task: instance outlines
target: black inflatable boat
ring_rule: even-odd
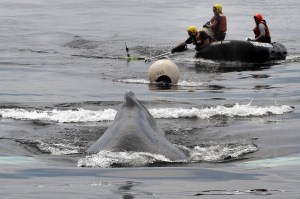
[[[195,58],[200,58],[213,60],[224,61],[237,61],[249,63],[265,63],[276,60],[285,60],[287,55],[287,51],[284,45],[275,42],[270,44],[268,43],[263,43],[250,41],[230,40],[220,41],[212,42],[209,46],[202,49],[196,52]]]

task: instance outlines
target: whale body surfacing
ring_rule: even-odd
[[[112,124],[102,136],[91,146],[85,151],[88,153],[97,153],[102,150],[106,150],[116,152],[122,151],[147,152],[155,154],[160,154],[172,161],[181,161],[187,159],[186,155],[178,148],[167,140],[163,131],[156,122],[152,115],[149,112],[135,97],[132,91],[127,91],[124,97],[124,102],[120,106]]]

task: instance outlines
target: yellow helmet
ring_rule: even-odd
[[[197,32],[197,30],[195,26],[189,26],[187,30],[187,31],[192,33],[194,36]]]
[[[220,4],[215,4],[214,6],[216,9],[218,14],[222,14],[222,5]]]

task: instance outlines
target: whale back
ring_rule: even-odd
[[[137,100],[132,92],[128,91],[124,97],[124,102],[119,106],[118,111],[111,126],[107,130],[92,146],[88,148],[86,152],[91,153],[97,153],[102,150],[107,150],[116,152],[119,151],[127,151],[146,152],[163,155],[167,158],[171,160],[185,160],[186,158],[185,154],[179,149],[174,145],[169,142],[166,138],[164,132],[157,123],[154,118],[144,106]]]

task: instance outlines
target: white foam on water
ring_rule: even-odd
[[[111,167],[115,165],[126,167],[136,167],[145,166],[149,164],[152,164],[156,162],[171,162],[170,160],[159,154],[155,154],[144,152],[114,152],[103,150],[96,154],[89,155],[84,158],[82,158],[78,161],[77,166],[80,167],[101,167],[106,168]]]
[[[236,159],[240,157],[245,154],[254,152],[258,150],[257,146],[251,145],[245,145],[231,144],[229,145],[223,145],[201,146],[197,146],[192,149],[190,153],[190,161],[193,162],[199,162],[203,161],[208,162],[221,162],[228,159]]]
[[[197,87],[202,86],[206,83],[204,82],[193,82],[184,80],[180,80],[177,84],[177,86],[188,87]],[[143,79],[119,79],[114,81],[119,82],[126,83],[137,84],[150,84],[150,81]]]
[[[139,84],[150,84],[150,81],[143,79],[119,79],[114,81],[119,82],[126,83]]]
[[[218,115],[230,117],[249,117],[273,115],[279,115],[293,111],[293,107],[286,105],[280,105],[260,107],[251,105],[250,103],[246,105],[239,105],[237,102],[233,107],[228,107],[221,105],[216,107],[198,108],[157,108],[149,109],[149,111],[153,116],[155,118],[165,118],[169,119],[186,118],[197,118],[206,119]],[[117,111],[113,109],[108,109],[95,111],[82,109],[82,108],[75,110],[59,110],[55,109],[49,110],[39,110],[31,109],[31,110],[20,108],[5,108],[0,110],[0,114],[2,118],[10,118],[18,120],[34,120],[54,122],[62,123],[83,122],[88,122],[109,121],[113,121]]]
[[[179,81],[177,85],[179,86],[186,87],[197,87],[202,86],[207,82],[195,82],[183,80]]]
[[[252,106],[251,104],[243,105],[239,105],[238,103],[231,107],[221,106],[205,108],[201,109],[197,108],[185,109],[187,108],[168,108],[150,109],[149,112],[156,118],[190,118],[194,117],[198,118],[205,119],[218,115],[228,116],[229,117],[233,117],[237,116],[239,117],[260,116],[273,115],[278,115],[293,111],[292,107],[287,105],[277,106],[268,106],[264,107]]]
[[[181,149],[186,153],[189,154],[188,160],[185,160],[173,162],[162,155],[158,154],[154,154],[145,152],[113,152],[104,150],[99,152],[96,154],[89,155],[85,157],[80,159],[77,163],[77,167],[100,167],[107,168],[115,166],[120,167],[136,167],[147,166],[157,162],[162,163],[185,163],[208,162],[221,162],[229,160],[237,159],[245,154],[254,152],[258,150],[257,146],[251,145],[244,145],[232,144],[230,145],[224,145],[202,146],[197,146],[192,149],[188,149],[187,147],[183,146],[177,146]]]
[[[0,109],[0,115],[4,118],[10,118],[20,120],[35,120],[55,122],[62,123],[81,122],[85,122],[108,121],[112,121],[116,115],[117,111],[113,109],[108,109],[96,111],[81,109],[81,108],[77,110],[59,110],[55,109],[51,110],[30,110],[19,108],[15,108],[11,109]]]
[[[288,62],[286,63],[295,62],[299,62],[300,58],[300,55],[298,54],[294,54],[290,55],[290,53],[286,58],[286,60],[281,61],[284,62]]]
[[[37,146],[40,150],[46,152],[46,153],[50,153],[52,155],[63,155],[78,154],[79,152],[79,147],[72,146],[67,144],[58,143],[54,143],[50,144],[48,143],[40,142]]]

